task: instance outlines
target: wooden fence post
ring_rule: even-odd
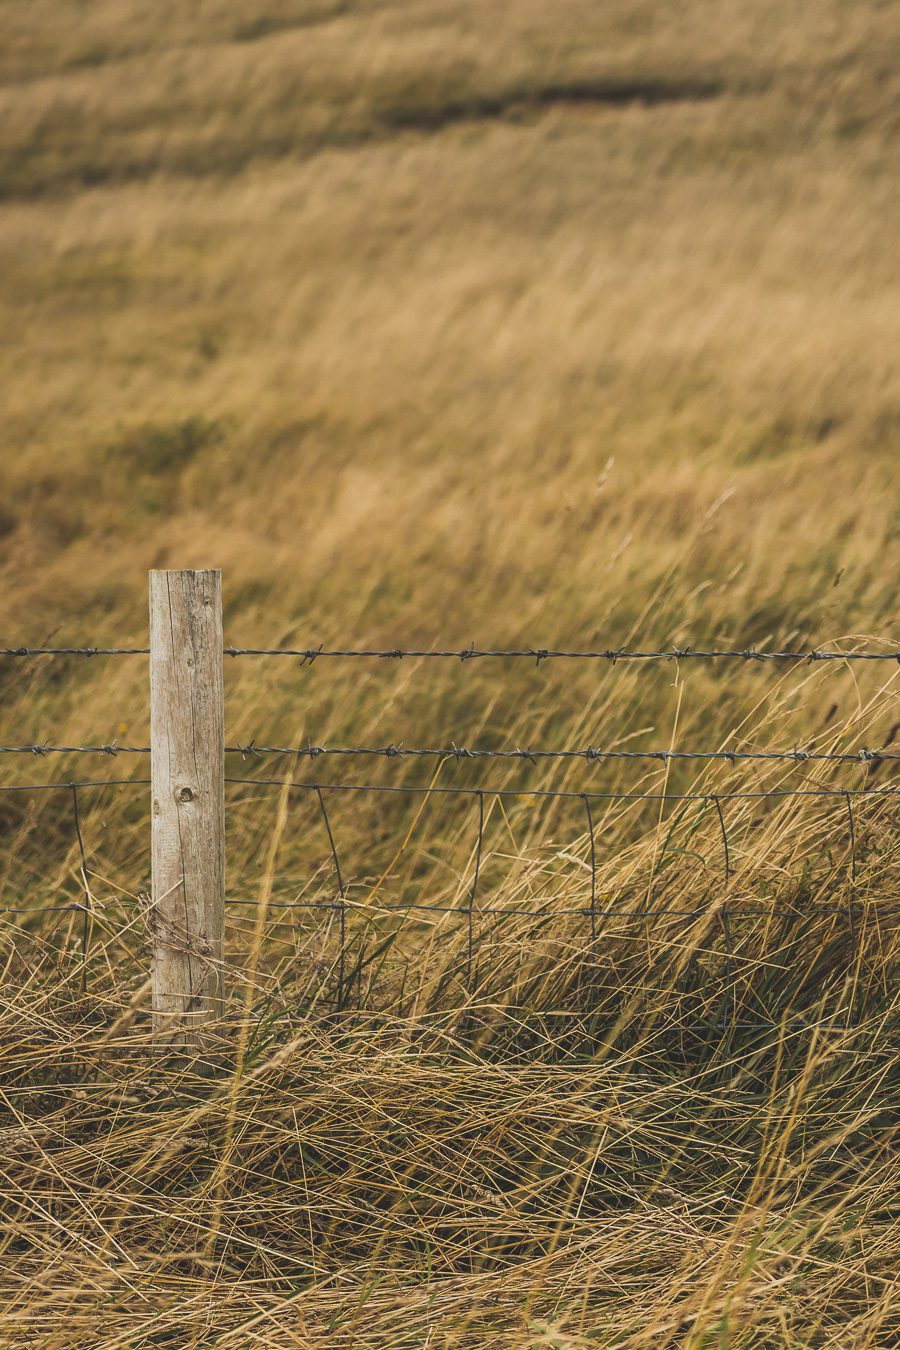
[[[219,570],[150,571],[150,643],[152,823],[152,1003],[154,1032],[165,1042],[196,1046],[202,1039],[196,1029],[223,1013],[224,864],[224,722],[221,575]]]

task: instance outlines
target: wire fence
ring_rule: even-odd
[[[335,909],[354,904],[346,896],[343,875],[325,802],[325,794],[387,794],[408,797],[444,797],[473,799],[478,803],[480,820],[476,855],[479,861],[483,839],[483,816],[485,799],[559,800],[582,803],[590,847],[591,905],[565,909],[554,909],[554,914],[589,915],[595,928],[598,875],[592,802],[700,802],[715,809],[723,851],[723,879],[726,883],[733,874],[730,845],[723,802],[761,801],[810,798],[841,803],[846,815],[850,848],[848,865],[853,882],[856,878],[856,835],[853,801],[883,801],[900,797],[900,787],[845,787],[783,788],[678,792],[663,790],[586,790],[371,783],[328,783],[279,778],[225,776],[224,783],[231,787],[261,787],[313,794],[318,800],[334,861],[340,900],[333,902],[272,902],[282,908],[311,909]],[[79,792],[95,789],[149,787],[150,778],[125,778],[1,784],[0,794],[62,793],[71,795],[74,829],[84,870],[88,870],[79,815]],[[433,910],[437,912],[458,912],[459,906],[438,906],[409,902],[392,908],[400,910]],[[479,912],[525,914],[521,907],[482,907]],[[695,907],[678,913],[702,913],[706,907]],[[234,905],[257,903],[253,901],[231,900]],[[767,912],[768,906],[757,906],[758,912]],[[80,904],[63,907],[81,909]]]
[[[398,759],[475,760],[516,760],[524,762],[579,760],[592,763],[614,760],[642,760],[666,763],[673,761],[716,761],[728,763],[778,761],[797,763],[856,763],[871,765],[900,760],[900,752],[865,748],[843,752],[790,749],[753,751],[721,749],[713,751],[673,749],[626,750],[595,747],[554,749],[522,747],[508,748],[469,748],[451,743],[449,747],[423,748],[402,745],[341,747],[308,743],[304,746],[269,746],[251,739],[247,744],[225,745],[225,752],[247,759],[276,756],[312,759],[328,756]],[[45,742],[16,745],[0,745],[0,754],[41,756],[54,755],[150,755],[151,746],[130,746],[113,741],[105,744],[85,745],[56,745]]]
[[[626,647],[591,650],[569,650],[538,647],[478,649],[473,645],[464,649],[410,648],[368,649],[311,647],[305,648],[270,647],[262,648],[225,646],[222,653],[232,658],[247,656],[285,657],[298,660],[301,665],[310,665],[320,659],[338,658],[392,660],[415,659],[441,659],[461,662],[483,659],[525,659],[539,664],[552,660],[582,660],[603,661],[613,664],[629,661],[734,660],[762,663],[771,662],[812,663],[824,661],[884,661],[900,663],[900,649],[877,651],[862,649],[845,651],[816,647],[769,651],[753,647],[717,649],[699,649],[672,647],[652,650],[632,649]],[[97,646],[35,647],[21,645],[0,649],[0,657],[33,658],[41,656],[75,656],[84,657],[150,655],[150,647],[103,647]]]
[[[857,947],[856,923],[865,903],[854,894],[857,878],[857,837],[856,808],[860,803],[897,799],[900,788],[794,788],[724,792],[582,791],[356,783],[327,783],[278,778],[226,777],[226,785],[237,788],[259,787],[309,794],[318,806],[334,869],[335,893],[333,900],[268,899],[266,908],[279,914],[330,914],[339,921],[335,1005],[337,1011],[348,1009],[348,922],[359,917],[369,922],[379,915],[455,916],[465,927],[465,985],[470,986],[477,944],[476,926],[484,920],[531,920],[543,926],[574,918],[586,921],[585,939],[594,954],[610,920],[636,920],[645,925],[664,919],[699,921],[718,911],[729,962],[733,960],[731,922],[755,917],[769,919],[774,911],[772,901],[748,902],[728,898],[727,889],[734,872],[725,807],[732,801],[813,797],[839,804],[844,814],[848,845],[849,899],[835,904],[816,901],[812,914],[844,916],[849,923],[851,962]],[[474,871],[464,903],[449,905],[426,900],[390,901],[351,897],[328,807],[328,798],[340,794],[385,794],[419,797],[430,794],[474,799],[478,805]],[[693,904],[622,904],[601,893],[593,802],[612,801],[702,802],[714,810],[721,842],[721,893],[712,911],[708,898]],[[560,905],[555,898],[536,906],[484,902],[479,893],[487,801],[509,797],[579,801],[583,809],[590,873],[588,903]],[[150,779],[132,778],[3,784],[0,789],[3,794],[40,793],[65,794],[70,800],[72,829],[83,899],[58,903],[0,907],[2,915],[81,915],[81,987],[87,989],[92,924],[103,916],[91,892],[89,850],[82,827],[81,804],[83,793],[106,788],[129,789],[149,787]],[[900,913],[900,900],[882,898],[876,903],[880,923]],[[748,1030],[772,1030],[773,1020],[732,1020],[731,1026]],[[259,909],[259,900],[232,896],[227,903],[235,911]],[[147,906],[144,893],[138,900],[117,899],[126,908]]]
[[[884,784],[698,788],[693,790],[547,787],[356,782],[323,782],[316,779],[225,775],[228,788],[262,788],[307,794],[315,801],[334,870],[334,899],[269,900],[270,910],[320,912],[336,915],[339,923],[336,1003],[339,1010],[347,1005],[348,921],[360,914],[456,915],[465,926],[465,984],[471,983],[479,921],[483,918],[533,919],[543,924],[566,918],[585,919],[590,947],[595,950],[607,919],[626,918],[646,923],[664,916],[694,920],[710,915],[709,901],[660,906],[647,902],[624,906],[601,894],[594,805],[605,802],[703,803],[713,811],[720,838],[722,895],[718,902],[729,961],[732,957],[731,919],[772,914],[772,902],[729,900],[727,889],[735,871],[727,816],[730,802],[816,799],[836,806],[843,813],[848,845],[849,899],[839,904],[816,903],[816,913],[845,914],[851,929],[851,948],[856,947],[855,914],[863,902],[856,894],[858,842],[856,811],[863,802],[894,800],[900,789]],[[477,805],[472,877],[463,902],[449,905],[418,898],[400,903],[351,895],[328,807],[332,798],[360,794],[470,799]],[[495,904],[481,894],[487,804],[496,799],[580,802],[590,879],[586,904]],[[533,766],[546,762],[580,762],[590,765],[611,761],[686,762],[861,766],[869,777],[881,767],[900,763],[900,752],[887,748],[818,749],[814,747],[683,749],[621,749],[616,747],[468,746],[451,741],[447,746],[365,745],[269,745],[252,740],[225,746],[225,752],[251,762],[273,756],[311,762],[325,757],[446,762],[507,761]],[[575,660],[610,662],[737,661],[751,663],[900,662],[900,650],[815,648],[769,651],[754,648],[557,650],[542,647],[478,649],[474,645],[463,649],[255,648],[223,647],[223,654],[232,657],[286,657],[308,666],[320,659],[447,660],[515,659],[532,661]],[[98,912],[91,893],[89,857],[81,810],[82,794],[98,790],[147,788],[150,778],[66,778],[60,781],[1,783],[0,794],[68,794],[83,899],[64,904],[0,906],[0,913],[27,916],[50,912],[82,914],[82,984],[86,986],[91,925]],[[149,756],[152,746],[109,743],[71,745],[47,741],[0,745],[0,756]],[[32,647],[23,645],[0,649],[7,658],[147,656],[150,648],[115,646]],[[258,901],[232,896],[227,903],[236,910],[256,906]],[[900,902],[888,897],[879,901],[881,915],[900,908]]]

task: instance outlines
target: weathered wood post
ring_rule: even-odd
[[[154,1030],[164,1042],[195,1046],[202,1038],[197,1029],[222,1014],[223,1004],[224,871],[224,721],[221,574],[219,570],[150,571],[150,634],[152,834],[152,1005]]]

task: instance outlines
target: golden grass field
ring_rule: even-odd
[[[5,0],[0,9],[0,645],[145,645],[148,568],[221,566],[227,642],[245,646],[898,648],[900,16],[891,2],[536,0]],[[900,1335],[900,1210],[896,1175],[898,811],[889,797],[730,798],[730,791],[890,788],[892,763],[481,762],[252,761],[231,755],[228,776],[485,788],[478,904],[527,912],[476,917],[469,979],[465,908],[475,870],[477,798],[326,794],[349,895],[344,1005],[336,1009],[340,935],[334,912],[276,908],[335,901],[334,865],[314,793],[228,786],[229,1047],[210,1062],[167,1062],[147,1040],[147,788],[83,789],[78,800],[94,914],[85,962],[81,914],[82,880],[70,791],[0,795],[3,984],[0,1017],[1,1350],[295,1347],[313,1350],[889,1349]],[[899,722],[896,663],[299,662],[241,657],[225,665],[229,742],[850,751],[889,745]],[[143,658],[1,658],[0,744],[147,744],[149,696]],[[145,759],[0,755],[0,785],[146,776]],[[496,788],[708,793],[705,802],[607,799],[594,810],[599,933],[568,911],[590,900],[590,840],[580,799],[499,797]],[[727,878],[714,794],[721,794],[731,864]]]

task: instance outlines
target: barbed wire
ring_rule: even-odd
[[[715,1012],[726,1019],[713,1025],[736,1026],[735,952],[731,919],[744,915],[835,913],[847,916],[853,964],[858,959],[855,911],[884,913],[900,907],[900,902],[859,895],[857,888],[857,836],[853,802],[900,796],[900,788],[823,786],[673,791],[628,789],[588,790],[382,783],[326,783],[281,777],[228,776],[224,783],[243,792],[272,788],[315,794],[336,880],[324,900],[272,899],[275,921],[289,923],[294,912],[317,911],[337,915],[339,947],[331,979],[336,978],[336,1009],[343,1012],[357,980],[357,999],[363,999],[360,961],[348,972],[348,919],[390,914],[450,917],[465,923],[465,952],[460,951],[458,973],[468,991],[476,978],[476,921],[515,918],[544,926],[566,917],[589,919],[593,954],[602,923],[615,917],[646,922],[664,917],[683,920],[711,919],[720,928],[725,992]],[[376,898],[381,881],[363,898],[352,897],[340,855],[326,800],[328,794],[403,794],[426,801],[431,797],[477,800],[477,830],[460,902],[448,904],[422,898],[404,903]],[[844,904],[802,904],[733,899],[730,882],[741,864],[729,836],[730,801],[782,801],[801,798],[843,802],[847,815],[849,898]],[[637,908],[628,894],[601,894],[592,802],[700,803],[722,845],[700,859],[711,893],[692,906],[683,894],[670,905],[649,894]],[[532,905],[482,903],[486,800],[563,801],[581,802],[588,825],[577,846],[588,850],[590,882],[589,905],[565,903],[581,896],[531,897]],[[308,742],[305,746],[258,745],[252,740],[224,748],[246,762],[270,756],[315,761],[322,756],[446,761],[508,761],[535,765],[542,761],[651,761],[666,765],[679,761],[859,764],[872,773],[883,761],[900,762],[900,750],[742,749],[738,750],[628,749],[594,746],[560,748],[437,746],[330,746]],[[695,649],[678,646],[574,650],[543,647],[477,648],[474,643],[461,649],[281,647],[222,647],[223,657],[285,657],[306,668],[320,659],[408,660],[526,660],[538,667],[549,661],[630,662],[728,661],[745,663],[900,662],[900,649],[841,651],[829,646],[766,651],[752,645]],[[92,925],[103,922],[105,905],[93,897],[79,794],[92,789],[150,786],[148,778],[107,778],[59,782],[0,784],[0,793],[68,792],[81,901],[31,906],[0,906],[0,914],[81,913],[81,990],[86,992]],[[121,745],[115,740],[104,744],[60,745],[47,742],[0,746],[0,755],[53,755],[148,756],[151,746]],[[0,648],[6,658],[148,656],[148,646],[27,646]],[[258,906],[257,900],[229,897],[228,908],[239,910]],[[853,998],[847,1008],[848,1025],[853,1025]],[[134,905],[155,904],[143,895]]]
[[[390,759],[435,758],[442,761],[485,760],[515,760],[534,764],[541,760],[582,760],[590,763],[611,760],[648,760],[666,763],[673,761],[721,761],[733,764],[744,761],[830,762],[876,764],[886,761],[900,761],[900,752],[864,748],[854,751],[767,750],[755,751],[724,750],[710,751],[666,749],[642,750],[603,749],[599,747],[548,749],[520,747],[499,749],[465,747],[454,744],[439,748],[406,747],[402,745],[342,747],[308,744],[304,746],[280,746],[258,745],[252,740],[245,744],[225,745],[225,754],[240,754],[245,759],[279,756],[315,759],[325,756],[360,757],[378,757]],[[55,754],[91,754],[107,756],[151,754],[151,747],[126,745],[114,741],[106,744],[82,745],[57,745],[46,742],[17,745],[0,745],[0,754],[25,754],[39,757]]]
[[[151,753],[151,746],[136,746],[120,745],[116,742],[104,744],[77,746],[55,745],[44,742],[14,746],[0,746],[0,754],[27,754],[38,757],[56,754],[94,754],[112,757],[131,754],[146,755]]]
[[[591,949],[595,948],[601,924],[614,918],[645,923],[666,918],[686,921],[713,920],[721,927],[724,939],[724,1019],[715,1025],[735,1027],[734,958],[731,919],[794,914],[803,919],[818,914],[843,915],[847,920],[853,964],[857,958],[857,911],[888,915],[900,910],[900,901],[858,895],[853,800],[900,796],[898,788],[785,788],[732,792],[606,791],[602,792],[444,787],[434,785],[334,784],[248,777],[224,779],[229,785],[278,787],[313,792],[317,798],[335,872],[337,897],[329,900],[270,899],[274,925],[290,922],[294,912],[322,912],[338,915],[339,947],[336,962],[335,1011],[344,1012],[361,966],[358,960],[348,978],[348,918],[371,920],[380,915],[448,917],[465,922],[465,956],[461,955],[460,976],[470,991],[475,969],[476,921],[519,919],[543,927],[567,917],[589,919]],[[374,890],[359,899],[350,896],[326,802],[328,792],[380,792],[476,797],[478,804],[477,840],[474,849],[474,870],[463,901],[450,904],[420,899],[401,902],[378,900]],[[777,901],[731,899],[732,855],[723,803],[736,799],[796,798],[841,798],[846,806],[849,841],[850,898],[843,903],[799,905]],[[595,831],[590,802],[594,800],[699,801],[714,807],[722,841],[723,882],[692,906],[662,903],[662,897],[647,896],[637,907],[611,895],[600,897]],[[589,905],[555,904],[556,897],[535,897],[533,905],[479,903],[479,887],[486,823],[485,798],[567,798],[582,801],[587,819],[590,881]],[[107,904],[91,895],[88,857],[79,808],[79,791],[90,788],[147,786],[149,780],[125,778],[54,783],[0,785],[2,792],[63,791],[70,795],[82,898],[80,902],[0,906],[0,916],[81,915],[81,990],[86,992],[91,935],[95,922],[108,929]],[[153,901],[139,892],[136,897],[114,896],[110,908],[120,905],[142,909]],[[229,896],[227,906],[230,911],[257,908],[260,900]],[[766,1029],[776,1023],[746,1022],[747,1028]],[[846,1026],[853,1026],[854,1008],[847,1009]]]
[[[280,656],[297,658],[304,664],[311,664],[319,658],[368,658],[384,660],[421,659],[448,659],[463,662],[475,659],[533,659],[537,665],[549,660],[599,660],[608,662],[695,659],[737,659],[760,662],[779,660],[814,662],[832,660],[893,660],[900,663],[900,650],[885,652],[862,651],[846,653],[829,649],[807,649],[765,652],[752,647],[737,649],[697,649],[673,647],[659,650],[643,650],[620,648],[589,650],[552,649],[533,646],[516,649],[479,649],[472,646],[461,649],[327,649],[323,647],[304,649],[276,648],[225,648],[224,653],[229,656]]]
[[[486,796],[502,798],[535,798],[585,800],[686,800],[714,802],[717,797],[723,800],[771,799],[797,797],[857,797],[874,799],[900,796],[900,788],[869,786],[854,788],[788,788],[749,790],[719,789],[693,792],[606,790],[574,790],[531,788],[476,787],[409,784],[331,783],[274,778],[224,776],[224,784],[232,786],[274,786],[293,790],[356,793],[362,792],[441,796]],[[0,793],[71,791],[73,787],[80,789],[126,786],[150,786],[150,778],[120,778],[116,779],[63,780],[38,783],[0,784]]]
[[[53,782],[0,784],[0,793],[20,793],[65,791],[109,787],[127,787],[150,786],[151,778],[117,778],[109,779],[62,780]]]
[[[223,654],[233,658],[247,656],[285,657],[299,660],[302,665],[310,665],[319,659],[337,658],[390,660],[415,659],[447,659],[462,662],[483,659],[529,659],[539,665],[548,660],[598,660],[615,664],[620,661],[720,660],[729,659],[761,663],[772,661],[813,662],[830,661],[892,661],[900,663],[900,648],[881,652],[862,650],[844,652],[827,648],[805,648],[771,651],[761,650],[753,646],[737,648],[697,649],[675,646],[658,649],[630,649],[625,647],[601,649],[575,650],[539,647],[479,649],[472,645],[463,649],[365,648],[327,648],[321,646],[304,648],[224,646]],[[19,645],[0,649],[0,656],[27,659],[42,656],[77,656],[81,657],[150,655],[149,647],[104,647],[96,646],[34,647]]]
[[[129,655],[150,655],[150,647],[90,647],[86,646],[76,647],[32,647],[22,645],[0,649],[0,656],[27,659],[42,656],[64,656],[68,655],[84,657]]]

